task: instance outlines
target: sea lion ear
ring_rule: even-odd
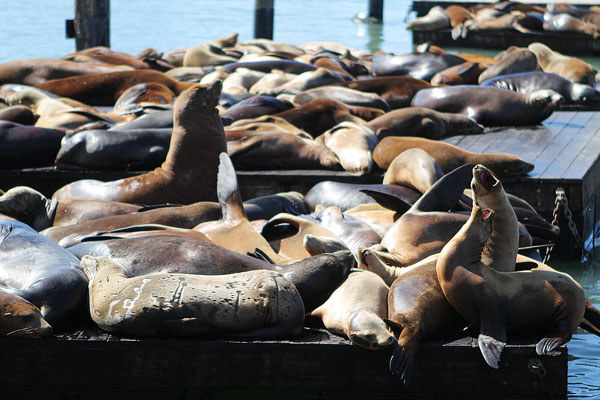
[[[216,80],[211,84],[210,88],[210,92],[212,97],[215,102],[218,102],[222,90],[223,84],[221,80]]]
[[[392,331],[395,334],[399,334],[403,329],[403,327],[399,324],[396,322],[387,318],[384,318],[383,320]]]

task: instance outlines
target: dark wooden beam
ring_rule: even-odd
[[[110,47],[110,0],[75,0],[75,13],[74,28],[76,43],[76,49],[81,50],[92,47],[99,46],[103,46]]]
[[[254,32],[254,37],[256,38],[273,39],[273,32],[274,10],[274,0],[255,0],[255,9]]]

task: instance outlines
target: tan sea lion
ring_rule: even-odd
[[[468,151],[447,143],[422,138],[408,137],[389,137],[382,139],[373,152],[374,159],[378,166],[383,169],[387,169],[392,161],[397,155],[410,148],[418,147],[424,150],[435,159],[442,170],[447,173],[460,166],[466,164],[481,164],[485,165],[493,171],[496,175],[501,177],[510,176],[517,176],[525,174],[533,169],[533,165],[514,155],[503,153],[475,153]]]
[[[342,167],[348,172],[354,175],[364,175],[372,172],[374,165],[372,154],[373,151],[379,141],[373,130],[364,124],[359,124],[352,122],[342,122],[322,134],[317,140],[322,142],[325,146],[333,151],[337,156]]]
[[[432,185],[444,175],[444,173],[439,166],[433,157],[423,150],[418,148],[412,148],[406,150],[398,155],[390,164],[384,176],[383,184],[403,185],[414,188],[421,193],[425,193]]]
[[[39,309],[34,305],[28,301],[20,297],[1,290],[0,291],[0,336],[4,337],[19,338],[40,338],[50,335],[52,329],[43,317]]]
[[[442,7],[438,6],[433,6],[425,16],[416,18],[415,20],[409,21],[406,25],[406,30],[417,31],[433,31],[445,29],[451,27],[450,19]]]
[[[294,285],[278,273],[270,271],[252,271],[235,274],[206,276],[189,274],[161,273],[129,277],[122,266],[108,257],[85,257],[80,262],[89,279],[90,316],[99,327],[110,332],[128,336],[193,336],[205,334],[235,334],[252,337],[275,338],[298,335],[302,330],[304,319],[304,308],[302,300]]]
[[[585,295],[581,286],[568,275],[556,272],[539,270],[515,272],[497,272],[478,259],[492,231],[494,211],[474,206],[469,220],[441,252],[436,266],[439,283],[449,303],[472,325],[479,328],[478,344],[485,360],[492,368],[497,368],[501,353],[507,341],[507,331],[527,330],[543,338],[536,344],[536,353],[540,355],[547,354],[571,339],[572,334],[584,318]]]
[[[151,82],[149,83],[140,83],[127,88],[116,100],[113,108],[117,110],[133,104],[145,103],[168,104],[173,104],[175,96],[174,92],[164,84],[157,82]]]
[[[219,47],[213,44],[206,43],[188,48],[184,54],[182,66],[186,67],[191,66],[198,66],[202,67],[212,65],[221,65],[236,62],[238,61],[238,59],[225,54],[225,52]]]
[[[172,203],[187,204],[207,200],[216,200],[216,174],[218,166],[218,155],[226,150],[225,136],[222,123],[215,107],[218,101],[221,90],[221,82],[219,81],[211,86],[197,84],[179,95],[175,103],[173,132],[166,160],[160,167],[149,173],[109,182],[86,180],[77,181],[63,187],[56,192],[53,197],[60,201],[66,199],[92,199],[117,201],[142,204],[153,204]]]
[[[597,72],[590,64],[578,58],[574,57],[566,56],[552,50],[547,46],[541,43],[535,42],[529,45],[528,49],[535,53],[539,64],[544,72],[554,73],[575,83],[581,83],[593,86],[595,82],[595,76]]]
[[[324,304],[311,312],[311,316],[320,318],[327,329],[335,334],[347,337],[355,344],[365,348],[375,350],[391,346],[395,339],[388,329],[383,319],[387,317],[387,306],[386,302],[389,288],[380,277],[371,272],[362,270],[352,270],[344,282],[335,290]]]

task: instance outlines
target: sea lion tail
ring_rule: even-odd
[[[579,326],[585,330],[598,336],[600,336],[600,312],[587,298],[585,308],[584,317],[582,321]]]
[[[482,354],[487,364],[493,368],[498,369],[498,365],[502,351],[506,344],[505,343],[486,335],[480,334],[478,338],[478,344]]]
[[[220,163],[219,165],[217,177],[217,195],[222,211],[222,220],[232,220],[247,219],[239,191],[235,169],[230,158],[226,153],[222,152],[219,156]]]

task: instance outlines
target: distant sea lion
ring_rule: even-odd
[[[313,71],[308,71],[298,75],[289,81],[265,93],[265,94],[275,96],[286,93],[287,94],[297,94],[303,91],[322,86],[339,82],[346,82],[354,80],[351,76],[346,73],[341,73],[337,71],[333,71],[323,68],[319,68]]]
[[[593,24],[586,22],[579,18],[577,18],[565,13],[558,14],[549,14],[545,19],[543,25],[544,31],[555,32],[575,32],[591,36],[595,38],[598,36],[598,28]]]
[[[478,343],[485,360],[492,368],[497,368],[501,353],[507,339],[507,330],[525,330],[538,334],[543,338],[536,344],[536,353],[540,355],[547,354],[571,339],[572,334],[584,318],[585,294],[580,285],[566,274],[549,271],[509,272],[498,272],[479,261],[479,256],[492,231],[493,211],[474,206],[469,220],[452,240],[448,242],[440,254],[436,267],[439,282],[447,300],[467,321],[479,329]]]
[[[321,319],[326,328],[336,334],[345,336],[355,344],[368,349],[379,349],[391,346],[395,339],[388,329],[383,319],[387,317],[387,306],[386,301],[389,288],[380,277],[368,271],[358,270],[353,270],[342,284],[336,289],[325,303],[313,311],[310,315]]]
[[[224,118],[229,118],[233,121],[241,119],[245,119],[259,117],[265,115],[275,114],[294,108],[293,104],[287,101],[283,101],[269,96],[253,96],[235,104],[222,114]]]
[[[294,285],[278,273],[270,271],[253,271],[217,276],[208,276],[187,274],[161,273],[129,277],[123,267],[108,257],[86,257],[82,258],[82,267],[90,279],[89,292],[91,318],[104,330],[129,336],[193,336],[202,334],[237,333],[253,337],[275,338],[298,335],[302,330],[305,312],[302,300]]]
[[[459,113],[469,116],[484,126],[509,126],[536,125],[548,118],[563,100],[562,96],[552,90],[542,90],[525,94],[512,92],[490,87],[461,85],[420,90],[413,99],[411,105],[415,107],[428,107],[440,112]]]
[[[50,335],[52,329],[43,317],[39,309],[34,305],[21,297],[9,293],[0,289],[0,336],[4,337],[19,338],[40,338]]]
[[[467,61],[467,62],[447,68],[434,75],[431,79],[431,85],[454,85],[477,84],[478,82],[479,76],[489,68],[488,66],[483,64]]]
[[[174,100],[175,94],[171,89],[164,84],[159,82],[150,82],[148,83],[138,83],[126,89],[116,100],[114,104],[114,109],[120,109],[132,104],[144,103],[173,104]]]
[[[510,176],[518,176],[523,175],[532,170],[534,166],[517,156],[505,153],[475,153],[468,151],[447,143],[422,138],[406,137],[398,137],[383,138],[373,152],[375,162],[381,168],[386,170],[397,155],[410,148],[418,147],[424,150],[435,159],[442,170],[447,173],[460,166],[466,164],[482,164],[487,166],[497,175],[501,177]]]
[[[293,98],[293,103],[303,105],[320,98],[326,98],[336,100],[350,106],[354,106],[376,108],[387,112],[391,107],[380,96],[374,93],[362,92],[361,91],[339,86],[324,86],[307,90],[296,94]]]
[[[412,31],[434,31],[448,28],[451,26],[450,19],[442,7],[438,6],[433,6],[428,12],[425,16],[419,17],[414,20],[410,21],[406,24],[406,29]]]
[[[40,309],[43,317],[50,325],[54,326],[62,324],[79,311],[85,300],[85,292],[87,285],[87,279],[79,267],[79,262],[74,256],[51,240],[42,236],[26,224],[6,217],[1,217],[0,222],[0,289],[28,300]]]
[[[446,53],[413,53],[402,55],[378,54],[373,56],[372,73],[375,76],[408,75],[414,78],[429,81],[437,73],[449,67],[463,63],[467,60],[452,54]]]
[[[587,84],[591,86],[595,85],[595,76],[597,71],[588,63],[575,57],[566,56],[552,50],[547,46],[541,43],[536,42],[529,44],[528,49],[535,53],[539,64],[543,71],[556,74],[575,83]]]
[[[574,83],[556,74],[539,71],[526,72],[499,76],[487,80],[481,83],[481,86],[490,86],[522,93],[528,93],[542,89],[549,89],[558,93],[563,96],[567,104],[600,105],[600,92],[591,86],[584,84]]]
[[[192,82],[179,82],[158,71],[152,70],[136,70],[134,71],[125,71],[95,74],[56,79],[36,85],[37,87],[55,94],[77,100],[89,105],[113,106],[121,94],[127,89],[139,83],[159,82],[165,85],[177,95],[196,84]]]
[[[93,199],[119,201],[132,203],[151,204],[171,203],[188,204],[199,201],[216,199],[216,171],[218,167],[218,154],[226,150],[225,136],[222,123],[215,107],[221,90],[221,82],[218,81],[210,87],[198,84],[179,95],[175,104],[174,119],[174,126],[169,149],[165,162],[158,168],[146,174],[109,182],[87,180],[77,181],[63,187],[52,196],[58,200],[69,199]]]
[[[313,65],[292,60],[272,60],[268,61],[242,62],[227,64],[219,68],[228,72],[232,72],[239,68],[246,68],[263,72],[270,72],[275,69],[290,73],[299,74],[308,71],[316,70],[318,68]]]
[[[388,112],[368,122],[368,126],[374,131],[380,140],[388,136],[415,136],[434,139],[449,135],[472,134],[482,133],[484,127],[479,124],[475,120],[467,116],[459,114],[451,113],[438,112],[429,108],[421,107],[409,107]]]
[[[94,46],[96,47],[87,48],[65,56],[62,58],[66,60],[77,61],[82,58],[89,60],[85,62],[94,61],[100,63],[112,64],[116,66],[126,65],[131,67],[134,69],[155,69],[160,71],[164,71],[172,67],[166,62],[160,59],[161,54],[154,54],[154,57],[150,57],[150,53],[146,51],[144,59],[132,55],[121,52],[117,52],[105,46]]]

